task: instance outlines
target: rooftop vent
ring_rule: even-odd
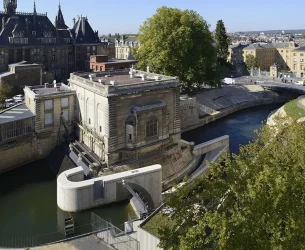
[[[119,84],[120,83],[116,80],[112,81],[110,81],[110,85],[115,86]]]

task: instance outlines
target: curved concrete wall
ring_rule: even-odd
[[[161,204],[162,182],[162,168],[160,164],[151,166],[102,177],[92,179],[88,180],[84,180],[84,171],[82,167],[78,167],[64,172],[59,175],[57,179],[57,203],[58,207],[65,211],[74,212],[127,199],[131,196],[128,191],[122,184],[123,179],[127,182],[136,186],[140,186],[148,192],[155,208]]]

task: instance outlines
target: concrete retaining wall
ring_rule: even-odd
[[[283,97],[272,91],[266,90],[262,87],[258,85],[244,85],[242,86],[225,86],[221,88],[207,90],[196,95],[196,102],[199,119],[191,119],[189,122],[185,123],[182,122],[182,126],[181,130],[184,132],[194,129],[207,124],[218,119],[240,110],[250,107],[274,103],[286,102],[290,98]],[[182,113],[181,118],[182,121],[188,119],[187,111],[186,114]]]
[[[194,147],[194,149],[193,154],[199,156],[197,155],[202,155],[220,148],[224,146],[228,146],[229,144],[229,136],[227,135],[214,139],[200,144],[199,144]]]
[[[49,135],[41,136],[31,135],[24,137],[18,138],[15,140],[6,141],[5,143],[0,144],[0,173],[10,170],[31,162],[41,159],[45,158],[52,150],[56,145],[57,136],[48,134]]]
[[[59,175],[57,179],[57,203],[60,208],[65,211],[74,212],[83,210],[98,206],[129,199],[130,194],[126,188],[122,185],[122,179],[134,188],[141,191],[144,196],[145,192],[149,195],[148,199],[150,198],[153,204],[153,208],[157,208],[161,203],[162,183],[162,169],[161,165],[154,165],[148,167],[101,177],[88,180],[84,180],[84,171],[82,167],[78,167],[64,172]]]
[[[148,232],[140,227],[138,227],[137,230],[137,240],[139,241],[140,245],[140,250],[163,250],[160,248],[156,246],[160,243],[160,239],[153,235]]]
[[[248,102],[238,104],[219,111],[219,112],[212,115],[210,115],[200,119],[198,123],[196,124],[191,125],[182,129],[182,133],[185,132],[189,131],[208,124],[221,118],[236,112],[240,110],[252,107],[263,105],[278,103],[283,103],[287,101],[287,99],[278,97],[279,98],[271,98],[259,100],[256,100]]]

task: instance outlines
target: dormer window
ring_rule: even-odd
[[[48,31],[44,31],[43,34],[43,35],[45,38],[50,37],[52,37],[52,33]]]

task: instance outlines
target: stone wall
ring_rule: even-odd
[[[145,157],[139,158],[133,162],[129,162],[110,169],[113,171],[107,173],[120,172],[140,168],[148,165],[161,164],[162,166],[162,180],[164,180],[171,177],[184,168],[192,161],[193,155],[192,156],[193,145],[191,144],[182,143],[181,145],[176,145],[164,150],[160,151],[155,151],[155,154]]]
[[[46,134],[38,136],[32,135],[16,139],[17,140],[11,140],[4,143],[0,144],[0,173],[16,168],[23,165],[46,157],[56,145],[57,134]]]
[[[40,85],[41,79],[42,76],[42,83],[52,81],[53,79],[52,75],[50,73],[42,74],[41,76],[42,70],[42,65],[34,64],[14,64],[9,66],[9,71],[4,73],[5,74],[0,75],[0,88],[4,83],[13,87],[13,94],[22,94],[24,86],[29,86]]]
[[[195,124],[199,122],[199,117],[197,107],[197,102],[196,97],[189,97],[186,95],[180,97],[180,111],[181,123],[181,127],[184,128],[189,126],[193,124]]]

